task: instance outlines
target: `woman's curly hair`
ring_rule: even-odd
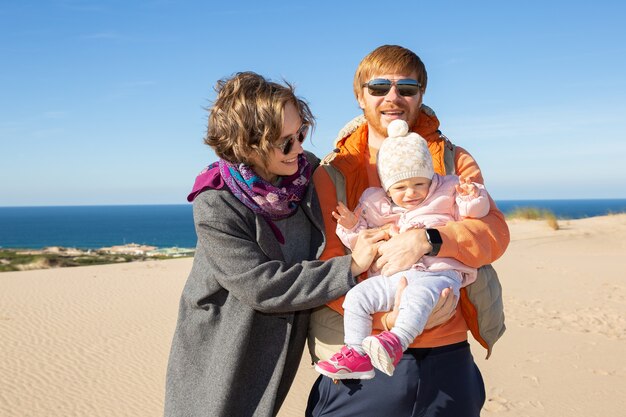
[[[293,86],[287,82],[283,85],[270,81],[254,72],[239,72],[231,77],[219,80],[214,88],[218,95],[209,110],[208,130],[204,142],[214,150],[217,156],[232,163],[252,164],[251,157],[256,155],[261,161],[267,161],[274,144],[279,140],[282,133],[284,109],[288,103],[294,104],[303,122],[312,126],[315,121],[307,103],[295,95]]]

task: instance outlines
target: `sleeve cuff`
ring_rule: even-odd
[[[442,239],[442,244],[439,252],[437,256],[440,257],[445,257],[456,258],[458,254],[458,242],[456,241],[456,237],[451,229],[445,226],[441,227],[437,227]]]

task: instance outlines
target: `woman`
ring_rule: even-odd
[[[325,246],[324,227],[317,197],[309,180],[318,159],[303,151],[302,144],[314,120],[306,103],[295,96],[292,86],[273,83],[254,73],[244,72],[218,82],[216,99],[210,111],[208,133],[205,141],[220,158],[198,177],[189,198],[193,203],[198,242],[192,270],[182,294],[177,325],[168,364],[165,406],[165,416],[272,416],[277,413],[295,376],[305,343],[310,310],[344,294],[356,283],[355,278],[370,266],[384,231],[370,231],[360,237],[352,254],[325,261],[316,260]]]

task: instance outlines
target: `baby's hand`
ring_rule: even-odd
[[[342,202],[339,202],[337,206],[335,211],[332,212],[332,216],[337,220],[338,224],[347,229],[351,229],[357,225],[359,217],[362,211],[362,207],[358,207],[354,213],[349,210]]]
[[[391,223],[386,223],[381,226],[377,227],[373,227],[369,229],[372,230],[377,230],[384,231],[385,235],[384,240],[388,240],[393,236],[398,233],[398,228],[394,225]]]
[[[464,178],[460,177],[459,180],[459,185],[456,185],[455,187],[458,194],[463,197],[475,198],[479,196],[479,191],[470,178]]]
[[[387,240],[392,237],[398,234],[399,234],[399,227],[396,225],[392,223],[388,223],[384,225],[379,228],[387,232]]]

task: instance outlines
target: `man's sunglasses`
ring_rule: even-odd
[[[280,149],[284,155],[288,155],[291,151],[295,141],[297,140],[299,143],[303,143],[308,133],[309,125],[305,123],[301,125],[301,126],[296,133],[286,137],[282,142],[274,146]]]
[[[392,86],[395,85],[400,96],[404,96],[407,97],[417,95],[421,88],[421,84],[417,80],[411,79],[402,79],[394,81],[387,79],[377,79],[369,80],[369,82],[362,84],[362,87],[367,87],[370,95],[375,96],[386,96],[389,92]]]

